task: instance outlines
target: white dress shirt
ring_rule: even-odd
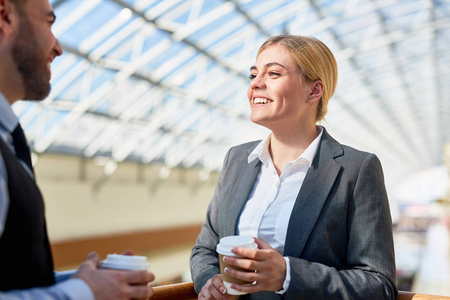
[[[270,135],[265,139],[261,141],[248,157],[248,164],[258,158],[262,164],[255,183],[238,221],[238,235],[257,237],[267,243],[281,254],[283,254],[287,230],[290,217],[298,194],[305,178],[307,172],[315,157],[322,134],[322,127],[317,126],[318,135],[303,153],[295,160],[287,163],[279,177],[276,171],[269,152],[270,139]],[[287,269],[286,279],[283,285],[283,289],[278,293],[284,293],[289,286],[290,276],[289,259],[285,257]]]
[[[55,272],[56,284],[50,287],[42,288],[36,288],[25,290],[19,290],[4,292],[0,292],[0,300],[18,300],[31,299],[54,300],[89,300],[94,299],[92,292],[87,284],[83,280],[74,278],[70,280],[70,275],[75,271],[65,272],[66,273]],[[10,133],[15,129],[19,122],[10,105],[0,91],[0,137],[9,147],[14,154],[15,152]],[[6,169],[2,155],[0,154],[0,239],[3,233],[9,205],[8,179]],[[27,172],[30,176],[34,176],[25,163],[21,162]],[[8,276],[8,274],[0,274],[3,276]]]

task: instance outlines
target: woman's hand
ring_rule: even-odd
[[[203,287],[199,295],[198,299],[200,300],[206,299],[211,300],[209,299],[226,300],[233,300],[238,298],[238,296],[236,296],[230,295],[226,293],[226,288],[221,277],[221,275],[216,275],[207,281],[207,282]]]
[[[238,271],[229,267],[225,270],[230,276],[250,282],[256,282],[253,284],[248,286],[236,284],[232,284],[231,288],[242,292],[253,293],[261,291],[278,291],[282,289],[286,276],[286,264],[285,260],[281,254],[275,250],[268,244],[254,237],[259,249],[238,248],[233,248],[231,252],[242,257],[236,257],[226,256],[224,259],[227,264],[249,270],[255,270],[255,272]]]

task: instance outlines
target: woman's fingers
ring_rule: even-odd
[[[249,282],[253,282],[258,280],[259,278],[260,280],[260,274],[254,271],[241,271],[231,268],[225,268],[225,272],[232,277]]]
[[[215,300],[223,300],[234,299],[234,297],[228,297],[231,295],[227,295],[225,285],[224,285],[220,275],[216,275],[209,279],[205,285],[202,289],[199,295],[199,299]]]
[[[258,249],[274,249],[269,245],[271,244],[266,243],[259,239],[255,237],[254,236],[254,240],[257,245],[258,245]]]
[[[268,246],[270,249],[256,249],[236,248],[236,253],[239,253],[241,257],[224,256],[224,261],[231,266],[226,271],[230,276],[250,282],[257,282],[257,284],[243,287],[238,291],[253,292],[264,290],[276,291],[281,290],[286,276],[286,262],[282,255],[268,245],[258,240],[257,243],[260,242],[258,245],[264,248]]]
[[[226,294],[227,290],[225,286],[221,277],[221,275],[216,275],[212,278],[212,282],[214,286],[222,295],[225,294]]]

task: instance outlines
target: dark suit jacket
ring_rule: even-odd
[[[325,129],[315,158],[307,174],[297,197],[290,219],[287,231],[284,255],[290,258],[291,279],[289,288],[283,297],[273,292],[264,292],[241,296],[242,299],[343,299],[397,299],[397,290],[395,284],[395,267],[391,217],[380,162],[374,154],[365,153],[343,145],[334,140]],[[260,160],[255,160],[249,164],[246,159],[259,142],[251,142],[230,149],[226,156],[222,172],[213,198],[208,208],[206,220],[191,254],[191,271],[196,290],[198,294],[206,281],[216,274],[220,273],[218,259],[215,248],[220,238],[236,234],[237,221],[254,184],[261,165]]]

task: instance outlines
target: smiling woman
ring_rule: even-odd
[[[231,148],[225,158],[223,169],[200,234],[191,254],[191,270],[196,290],[204,299],[222,299],[227,291],[220,274],[216,245],[223,236],[237,235],[254,237],[259,249],[233,248],[233,256],[225,256],[224,261],[232,267],[224,269],[228,276],[254,283],[250,285],[231,284],[230,288],[247,294],[242,299],[279,299],[279,294],[284,294],[284,299],[325,299],[330,298],[375,299],[396,299],[395,269],[391,217],[380,163],[376,156],[342,145],[333,139],[323,127],[315,125],[325,116],[327,104],[335,89],[337,80],[337,64],[329,48],[317,39],[298,36],[284,35],[271,38],[263,44],[252,67],[248,92],[252,121],[271,130],[267,139],[248,143]],[[226,299],[236,299],[236,296],[226,295]]]
[[[288,51],[281,45],[274,45],[269,47],[259,55],[255,65],[251,70],[251,81],[248,91],[248,96],[251,108],[251,121],[271,129],[274,134],[281,134],[294,130],[299,133],[310,134],[309,139],[314,139],[317,134],[314,125],[316,116],[315,114],[323,92],[323,85],[322,81],[310,81],[299,71],[297,65]],[[265,102],[260,100],[265,98]]]
[[[323,43],[316,39],[299,37],[296,39],[286,38],[286,36],[277,36],[266,41],[260,48],[258,52],[258,56],[267,48],[272,45],[280,45],[289,53],[291,58],[297,66],[297,70],[302,74],[305,80],[310,81],[314,81],[320,79],[323,83],[323,93],[318,106],[316,121],[321,121],[327,113],[327,105],[329,100],[335,92],[338,74],[336,61],[331,51]],[[323,60],[327,63],[317,63]]]

